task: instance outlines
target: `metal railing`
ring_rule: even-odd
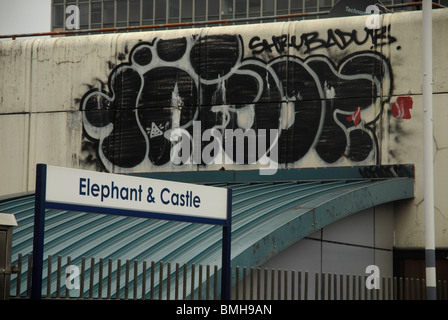
[[[44,265],[44,279],[42,299],[117,299],[140,300],[146,299],[157,300],[212,300],[219,299],[220,274],[217,266],[157,262],[135,261],[112,259],[81,258],[78,265],[69,257],[64,258],[48,256]],[[368,289],[366,285],[367,275],[350,275],[323,273],[312,273],[305,271],[241,267],[237,266],[232,268],[233,276],[232,300],[425,300],[425,280],[393,277],[381,277],[378,289]],[[18,272],[11,277],[10,299],[29,299],[31,294],[31,254],[25,256],[19,255],[16,261]],[[448,300],[448,282],[439,280],[437,286],[438,300]],[[77,266],[77,272],[66,273],[68,266]]]

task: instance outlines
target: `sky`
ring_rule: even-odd
[[[11,34],[24,33],[47,32],[51,31],[51,0],[0,0],[0,35]]]

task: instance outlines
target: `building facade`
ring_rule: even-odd
[[[158,29],[145,32],[112,32],[108,34],[7,41],[0,44],[2,72],[0,130],[12,138],[3,141],[4,152],[0,155],[3,179],[12,183],[1,185],[0,193],[7,198],[15,193],[32,192],[35,187],[35,165],[39,163],[124,174],[147,173],[218,172],[261,171],[271,164],[280,172],[294,172],[312,168],[362,168],[369,177],[384,177],[372,168],[408,164],[414,166],[415,188],[413,198],[363,207],[355,214],[313,231],[296,243],[282,244],[282,249],[268,256],[254,265],[338,273],[343,271],[363,274],[368,265],[379,265],[384,275],[400,275],[422,277],[424,238],[422,146],[421,39],[421,11],[383,14],[380,27],[373,29],[366,28],[366,17],[297,20],[256,23],[242,23],[244,18],[290,14],[297,12],[324,12],[332,3],[309,1],[119,1],[112,1],[54,1],[53,29],[64,28],[66,5],[77,4],[81,14],[81,29],[87,29],[233,19],[236,24],[208,27]],[[446,52],[447,9],[436,9],[434,13],[434,53],[434,112],[436,227],[436,245],[438,249],[439,278],[446,278],[448,239],[446,217],[448,205],[443,194],[446,186],[445,118],[447,57]],[[226,129],[247,133],[243,150],[250,150],[240,160],[221,140]],[[176,128],[183,134],[179,136],[193,144],[186,154],[182,144],[170,138]],[[172,156],[178,152],[182,161],[174,164]]]

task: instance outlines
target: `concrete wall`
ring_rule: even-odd
[[[313,20],[206,28],[58,38],[0,41],[0,152],[1,174],[0,195],[33,190],[36,163],[114,172],[195,170],[216,170],[223,167],[227,170],[256,169],[275,162],[282,168],[414,163],[416,170],[416,197],[414,201],[397,204],[395,212],[395,247],[424,247],[422,154],[421,37],[421,12],[385,14],[379,30],[365,29],[365,17]],[[447,48],[448,10],[434,10],[434,110],[437,247],[448,247],[448,200],[444,195],[447,167],[445,133],[447,91],[448,52]],[[260,148],[252,162],[246,158],[239,162],[223,144],[222,158],[206,164],[203,155],[220,148],[200,136],[210,128],[221,134],[227,129],[253,130],[256,140],[244,148],[258,144]],[[185,158],[189,163],[174,164],[169,155],[184,143],[170,141],[170,134],[176,129],[183,129],[185,134],[198,138],[191,143],[197,157]]]
[[[308,271],[312,273],[317,272],[344,274],[366,275],[365,270],[368,265],[377,265],[381,271],[381,276],[388,277],[393,277],[393,234],[394,230],[393,213],[393,204],[386,204],[354,214],[318,231],[299,241],[264,264],[261,268],[273,268]]]
[[[261,268],[280,270],[299,270],[303,272],[307,271],[309,275],[309,297],[313,300],[315,290],[314,285],[315,273],[321,273],[341,275],[352,275],[371,276],[371,269],[366,274],[366,268],[370,265],[376,265],[379,269],[380,277],[393,277],[393,237],[394,231],[393,204],[385,204],[356,213],[324,228],[301,240],[265,263]]]

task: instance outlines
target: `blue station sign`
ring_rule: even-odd
[[[127,216],[219,225],[222,226],[222,248],[221,299],[226,300],[230,299],[231,272],[230,268],[231,254],[231,220],[232,194],[231,189],[137,177],[129,175],[112,174],[106,173],[38,164],[36,170],[36,185],[32,271],[31,296],[33,300],[41,300],[44,243],[45,211],[51,209]]]

